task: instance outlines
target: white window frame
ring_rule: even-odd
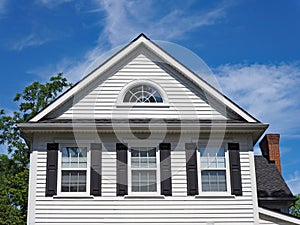
[[[197,147],[197,159],[198,177],[198,185],[199,195],[204,196],[218,196],[231,195],[230,174],[229,157],[227,145],[228,144],[224,143],[221,145],[215,144],[217,145],[212,144],[208,145],[202,144],[198,144]],[[202,191],[202,175],[200,150],[201,147],[209,147],[224,148],[225,154],[225,161],[226,165],[225,169],[226,179],[226,191]],[[218,170],[218,169],[210,169],[213,170]],[[219,170],[223,170],[224,169],[220,169]]]
[[[148,80],[134,80],[128,84],[121,90],[117,100],[117,107],[142,107],[155,107],[168,108],[169,106],[168,98],[164,90],[156,83],[152,81]],[[163,102],[147,103],[142,103],[144,102],[139,103],[133,102],[123,102],[125,96],[129,90],[136,86],[140,86],[138,85],[145,85],[150,86],[157,90],[161,97]]]
[[[57,187],[57,194],[58,196],[75,197],[73,196],[79,197],[83,197],[90,196],[90,155],[91,153],[89,144],[83,144],[85,143],[79,144],[71,142],[69,143],[63,143],[59,144],[58,159]],[[75,168],[65,169],[72,171],[72,170],[77,171],[86,171],[86,191],[84,192],[62,192],[62,186],[61,188],[62,182],[62,171],[65,170],[62,166],[62,148],[64,148],[65,147],[73,147],[86,148],[87,150],[87,165],[86,169],[84,168]]]
[[[160,190],[160,157],[159,150],[158,146],[146,145],[145,146],[141,145],[142,146],[129,146],[127,153],[128,159],[128,165],[127,163],[128,169],[128,195],[131,196],[155,196],[160,195],[161,191]],[[145,148],[143,147],[150,148],[154,148],[156,149],[155,153],[156,152],[156,183],[157,189],[156,187],[156,192],[133,192],[132,189],[132,175],[131,158],[131,150],[137,148]]]

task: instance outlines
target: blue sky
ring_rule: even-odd
[[[169,1],[130,1],[118,0],[114,1],[94,0],[0,0],[0,62],[1,68],[0,99],[0,107],[9,112],[17,107],[12,101],[15,92],[20,92],[25,86],[36,80],[45,82],[52,75],[62,71],[73,82],[77,82],[86,73],[86,68],[104,53],[118,46],[126,44],[142,32],[152,39],[173,42],[190,50],[200,57],[209,66],[218,82],[222,92],[248,111],[262,122],[271,124],[268,132],[281,133],[281,147],[283,174],[289,185],[295,193],[300,193],[300,111],[300,1],[296,0],[272,0],[218,1],[177,0]]]

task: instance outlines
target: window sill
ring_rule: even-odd
[[[125,195],[124,198],[127,199],[163,199],[166,197],[163,195]]]
[[[125,104],[119,104],[115,106],[118,108],[170,108],[170,106],[166,104],[156,103],[150,104],[152,103],[136,104],[129,104],[123,103]]]
[[[58,196],[53,196],[53,199],[92,199],[95,197],[93,196],[88,195],[86,196],[79,196],[73,195],[75,196],[67,195],[69,196],[60,195]]]
[[[235,196],[227,193],[202,193],[198,195],[195,195],[195,198],[235,198]]]

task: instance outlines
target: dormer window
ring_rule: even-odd
[[[157,89],[149,85],[143,84],[132,87],[128,90],[124,97],[123,102],[126,103],[163,103],[163,99]]]

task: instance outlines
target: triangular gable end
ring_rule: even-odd
[[[198,87],[211,97],[219,102],[235,114],[236,114],[246,121],[251,123],[255,123],[259,122],[245,111],[238,106],[229,99],[223,95],[217,90],[187,68],[167,53],[154,43],[147,38],[144,34],[141,34],[129,44],[84,78],[69,90],[62,95],[56,100],[52,103],[30,120],[30,122],[37,122],[44,118],[51,113],[58,109],[61,105],[65,103],[93,82],[106,71],[115,65],[141,46],[141,45],[150,51],[167,64],[172,66],[173,68]]]

